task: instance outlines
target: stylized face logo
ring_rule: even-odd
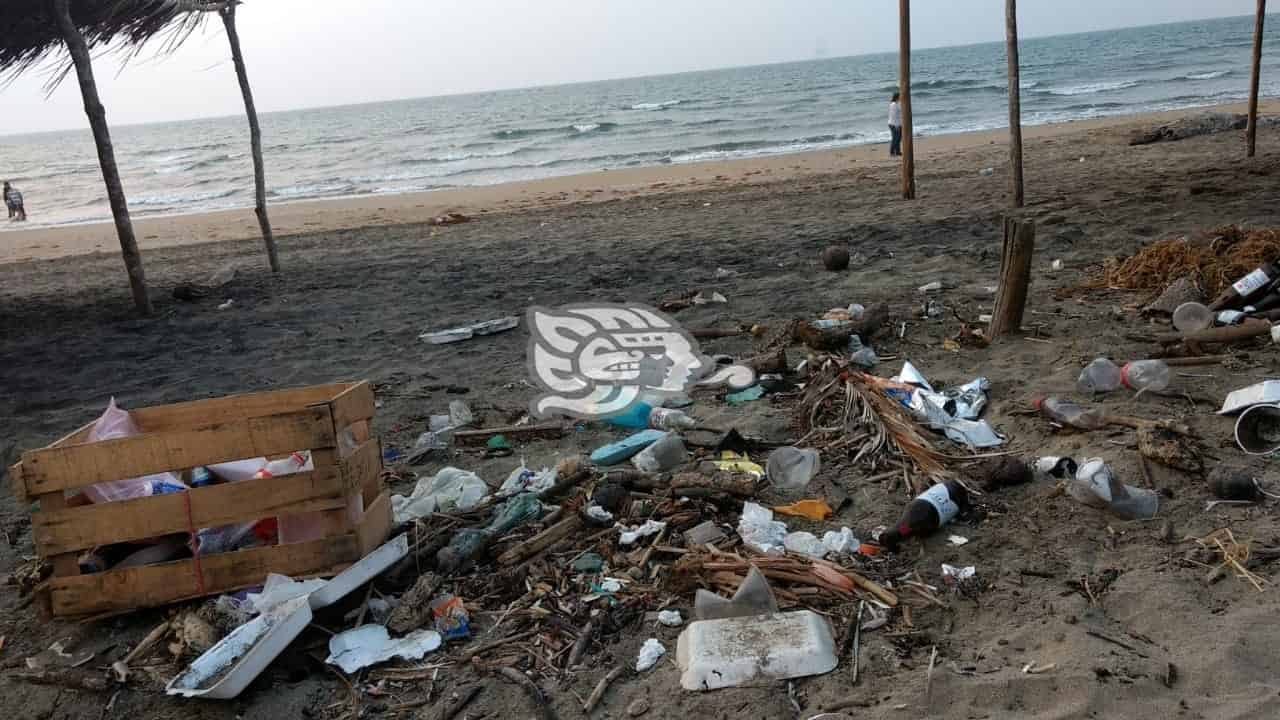
[[[565,306],[554,309],[531,307],[528,312],[531,335],[527,358],[531,377],[549,393],[532,401],[533,414],[541,418],[557,412],[584,419],[598,419],[624,412],[645,393],[675,396],[713,369],[700,354],[696,341],[666,315],[642,305],[586,304]],[[753,384],[755,377],[748,368],[732,367],[703,382],[710,384],[726,381],[736,387]]]

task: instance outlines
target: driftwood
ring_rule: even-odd
[[[466,690],[459,697],[457,701],[443,708],[438,716],[438,720],[451,720],[456,716],[484,689],[484,685],[474,685]]]
[[[757,481],[752,475],[737,473],[719,472],[712,475],[706,475],[699,473],[680,473],[674,476],[669,485],[673,494],[679,496],[685,495],[684,491],[694,489],[715,491],[746,498],[755,497]]]
[[[794,340],[818,351],[842,351],[846,349],[851,335],[857,335],[864,339],[872,337],[888,322],[890,314],[888,304],[881,303],[866,309],[861,319],[833,328],[817,328],[810,322],[794,322]]]
[[[586,650],[589,646],[597,625],[598,621],[597,617],[591,617],[581,631],[573,646],[566,664],[565,668],[572,668],[577,666]]]
[[[750,368],[758,374],[783,374],[787,372],[788,368],[785,348],[779,347],[775,351],[743,360],[740,364]]]
[[[509,438],[520,439],[549,438],[558,438],[564,434],[565,429],[560,423],[546,423],[537,425],[514,426],[455,432],[453,438],[456,443],[462,446],[482,444],[495,436],[502,435]]]
[[[1198,343],[1227,343],[1267,335],[1271,333],[1271,323],[1261,320],[1250,319],[1241,325],[1207,329],[1188,333],[1167,333],[1156,336],[1155,340],[1160,343],[1175,343],[1179,342]]]
[[[613,682],[625,672],[625,666],[618,666],[612,670],[598,682],[593,691],[585,703],[583,707],[584,714],[589,715],[603,697],[609,686]]]
[[[499,565],[513,565],[531,557],[546,549],[557,542],[567,537],[582,527],[582,521],[577,514],[573,513],[559,522],[547,528],[537,535],[511,548],[498,557]]]
[[[503,666],[496,668],[495,672],[505,679],[522,687],[530,696],[538,707],[543,720],[556,720],[556,716],[543,692],[527,675],[512,667]]]
[[[50,669],[46,670],[12,673],[8,677],[34,684],[56,686],[71,689],[99,692],[109,690],[108,680],[99,673],[68,668],[60,670]]]

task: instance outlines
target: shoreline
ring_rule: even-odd
[[[411,193],[311,199],[268,205],[276,238],[357,228],[423,224],[450,210],[473,216],[585,202],[596,202],[727,186],[761,184],[864,168],[886,167],[896,164],[886,154],[884,143],[677,165],[644,166],[491,185]],[[133,218],[140,250],[221,242],[254,240],[261,237],[252,207],[225,210]],[[0,265],[104,252],[118,252],[119,246],[111,220],[0,232]],[[1100,130],[1152,125],[1199,114],[1246,111],[1243,102],[1023,127],[1024,143],[1033,144],[1037,141]],[[916,138],[917,177],[929,173],[929,158],[1000,144],[1007,141],[1007,128]],[[1280,100],[1263,101],[1259,112],[1280,112]]]

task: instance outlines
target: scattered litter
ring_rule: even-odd
[[[598,505],[591,505],[586,510],[587,517],[601,526],[610,526],[614,521],[614,515],[610,512]]]
[[[959,547],[967,544],[971,541],[963,536],[955,535],[948,535],[948,540],[949,544]]]
[[[589,552],[580,556],[573,562],[572,567],[575,572],[586,574],[596,574],[602,571],[604,566],[604,560],[602,556],[597,553]]]
[[[828,551],[824,544],[812,533],[801,531],[788,533],[784,538],[783,545],[788,552],[804,555],[819,560],[825,558]]]
[[[435,630],[446,640],[459,640],[469,638],[471,634],[470,627],[470,616],[461,599],[450,594],[445,594],[433,601],[430,606],[434,617]]]
[[[727,298],[719,292],[713,292],[701,291],[691,299],[694,305],[716,304],[727,303]]]
[[[737,530],[744,544],[757,551],[769,555],[779,555],[784,553],[787,528],[784,523],[773,520],[773,513],[766,508],[751,502],[745,502]]]
[[[612,466],[626,461],[650,445],[665,437],[667,433],[661,430],[647,429],[632,435],[620,441],[606,445],[592,452],[590,458],[591,462],[600,466]]]
[[[1124,519],[1150,519],[1156,515],[1159,503],[1156,492],[1124,484],[1116,480],[1110,467],[1101,458],[1089,458],[1081,465],[1074,480],[1067,484],[1067,493],[1076,500],[1088,506],[1107,510]]]
[[[349,675],[360,670],[392,659],[419,660],[440,647],[443,642],[442,635],[434,630],[418,630],[398,639],[392,639],[385,626],[369,624],[334,635],[329,642],[330,654],[325,662],[338,667]]]
[[[684,619],[679,611],[671,610],[663,610],[658,612],[658,622],[663,625],[669,627],[681,627],[684,623]]]
[[[229,299],[222,303],[217,306],[217,310],[222,311],[228,310],[233,307],[234,303],[234,299]]]
[[[985,408],[990,384],[989,380],[981,377],[943,393],[936,392],[924,377],[910,362],[906,362],[900,374],[892,381],[912,388],[887,388],[887,394],[905,405],[918,420],[932,429],[940,431],[951,440],[975,448],[987,448],[1001,446],[1005,441],[986,421],[977,419]]]
[[[556,484],[557,476],[555,469],[544,468],[540,471],[534,471],[527,468],[522,460],[520,466],[513,470],[494,496],[504,498],[518,494],[531,492],[537,494],[545,492]]]
[[[445,226],[465,223],[470,222],[471,218],[461,213],[455,211],[451,211],[442,215],[433,217],[429,224],[435,226]]]
[[[478,476],[470,472],[447,466],[431,478],[420,478],[411,496],[391,495],[391,501],[396,523],[403,523],[428,516],[436,512],[466,511],[475,507],[487,497],[488,488]]]
[[[518,326],[520,319],[516,316],[510,316],[497,319],[449,329],[443,331],[424,333],[419,338],[435,345],[455,343],[471,339],[475,337],[491,335],[511,330]]]
[[[1263,404],[1252,406],[1240,415],[1235,426],[1235,438],[1239,447],[1248,455],[1263,456],[1272,455],[1280,451],[1280,405]]]
[[[840,532],[830,531],[824,533],[822,543],[829,553],[837,555],[844,554],[854,554],[859,551],[861,544],[859,540],[848,527],[842,527]]]
[[[942,564],[941,568],[943,580],[949,585],[955,585],[976,577],[976,568],[972,566],[958,567],[947,564]]]
[[[744,454],[726,450],[721,452],[719,459],[709,461],[705,463],[716,471],[747,474],[758,480],[766,476],[765,468],[753,462]]]
[[[805,518],[816,522],[825,520],[833,515],[834,511],[826,501],[817,499],[810,499],[796,502],[789,505],[772,507],[773,511],[782,515]]]
[[[806,489],[813,477],[820,470],[820,455],[816,450],[791,447],[780,447],[773,451],[768,458],[766,473],[771,485],[776,489],[786,492],[797,492]]]
[[[658,660],[666,654],[666,649],[657,639],[649,638],[643,645],[639,653],[636,664],[636,672],[644,672],[652,668],[657,664]]]
[[[995,171],[993,167],[987,167],[989,168],[984,168],[979,171],[979,175],[983,177],[988,177],[993,176]]]
[[[755,565],[751,565],[731,600],[704,589],[698,589],[695,594],[695,617],[698,621],[773,614],[779,610],[776,598],[766,578]]]
[[[757,400],[764,396],[765,392],[765,388],[758,384],[744,390],[726,395],[725,399],[732,405],[740,405]]]
[[[667,523],[660,521],[648,520],[642,525],[635,527],[619,526],[621,532],[619,543],[624,546],[633,544],[642,538],[655,535],[665,529]]]

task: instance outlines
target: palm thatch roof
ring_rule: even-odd
[[[71,16],[91,49],[113,48],[132,56],[152,40],[159,38],[167,51],[174,48],[203,22],[206,12],[217,10],[226,5],[228,0],[70,0]],[[0,0],[0,77],[15,77],[63,51],[63,39],[54,14],[53,0]],[[56,84],[65,74],[65,69],[52,77],[51,84]]]

